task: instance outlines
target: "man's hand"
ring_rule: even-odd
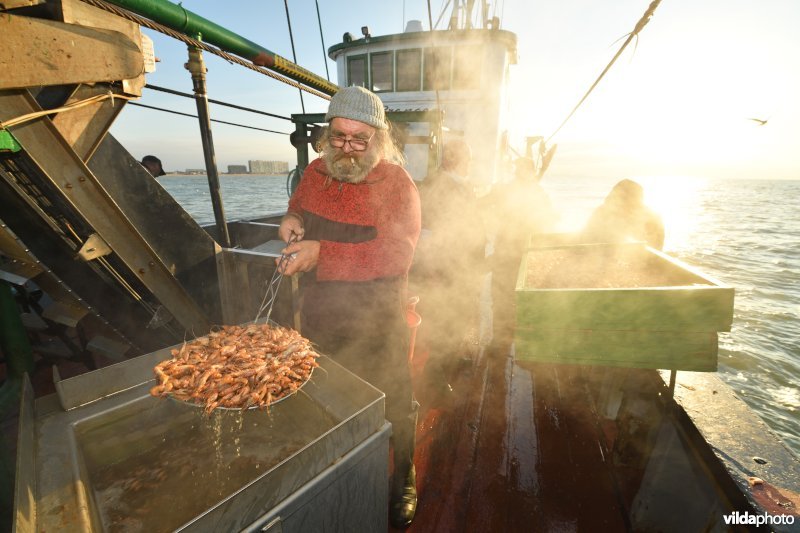
[[[294,242],[288,245],[281,253],[289,259],[277,258],[276,262],[284,275],[292,275],[298,272],[307,272],[313,269],[317,265],[319,256],[320,241],[306,241]]]
[[[282,220],[278,231],[278,235],[281,240],[288,243],[291,240],[299,241],[303,239],[304,231],[302,221],[297,215],[287,214]]]

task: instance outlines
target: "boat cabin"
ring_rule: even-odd
[[[473,149],[472,179],[478,184],[490,184],[502,178],[502,159],[507,147],[509,110],[507,90],[510,66],[517,61],[516,35],[496,27],[432,31],[423,31],[420,21],[410,21],[403,33],[374,37],[363,27],[364,37],[357,39],[347,32],[342,42],[329,48],[329,56],[337,62],[338,81],[344,86],[362,86],[378,94],[390,111],[414,111],[440,109],[442,113],[442,141],[451,136],[463,137]],[[428,146],[416,143],[406,145],[407,167],[414,180],[424,180],[428,172]],[[410,123],[406,135],[434,137],[440,132],[431,130],[428,124]]]

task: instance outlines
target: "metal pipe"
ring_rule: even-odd
[[[208,182],[215,220],[218,232],[218,239],[225,248],[231,248],[230,238],[225,218],[220,185],[215,156],[208,106],[205,78],[206,69],[203,59],[201,50],[192,46],[188,46],[189,60],[184,66],[190,71],[193,83],[194,94],[196,103]]]
[[[281,74],[300,83],[329,95],[332,95],[338,91],[338,86],[261,46],[178,5],[165,0],[108,0],[109,2],[194,38],[199,38],[208,43]]]
[[[308,136],[308,130],[306,124],[301,122],[295,122],[295,138],[297,143],[295,145],[297,152],[297,166],[302,174],[309,163]]]

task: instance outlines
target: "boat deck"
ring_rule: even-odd
[[[663,399],[669,392],[657,371],[532,363],[515,359],[513,343],[507,338],[484,347],[474,340],[452,381],[453,393],[431,385],[425,378],[426,348],[418,343],[412,366],[416,396],[420,404],[415,461],[419,501],[416,517],[408,531],[708,531],[732,506],[680,433]]]
[[[748,509],[745,503],[734,501],[720,484],[723,476],[698,451],[703,445],[693,444],[674,415],[667,387],[656,370],[628,369],[534,363],[518,360],[509,333],[486,346],[477,333],[470,335],[451,381],[454,391],[448,392],[424,378],[428,355],[423,339],[418,339],[412,366],[416,397],[420,404],[415,462],[419,497],[417,516],[408,531],[723,531],[738,530],[719,526],[722,514]],[[53,386],[44,366],[34,376],[34,386],[40,395]],[[59,368],[67,376],[72,365]]]

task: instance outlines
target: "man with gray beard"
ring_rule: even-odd
[[[284,268],[284,274],[302,273],[302,334],[319,346],[320,350],[386,393],[386,417],[393,427],[394,472],[391,487],[390,520],[394,527],[407,527],[413,519],[417,501],[413,460],[415,441],[416,415],[407,360],[409,333],[405,319],[408,273],[420,231],[420,205],[416,185],[402,166],[403,157],[391,138],[382,102],[376,95],[361,87],[346,87],[333,96],[326,116],[329,126],[320,140],[322,155],[307,167],[279,227],[279,237],[289,243],[282,253],[292,258]]]

